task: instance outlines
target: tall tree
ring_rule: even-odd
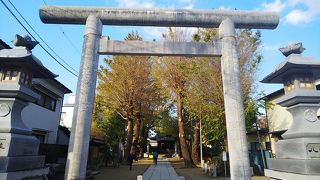
[[[179,140],[182,154],[184,161],[185,166],[189,167],[193,166],[193,162],[191,158],[190,153],[186,139],[186,135],[184,127],[184,122],[185,120],[183,114],[183,100],[186,87],[187,75],[190,68],[192,68],[191,58],[183,57],[164,57],[154,60],[153,67],[154,72],[155,70],[155,78],[156,76],[161,87],[166,89],[168,94],[176,104],[176,112],[178,124],[179,136]],[[186,35],[184,31],[180,31],[179,29],[175,29],[169,28],[167,33],[163,35],[164,39],[168,41],[185,41]]]
[[[186,95],[186,107],[189,113],[195,121],[195,125],[200,118],[203,124],[203,128],[204,142],[208,143],[219,142],[224,142],[225,146],[227,144],[226,137],[226,127],[224,114],[223,91],[221,77],[220,58],[198,58],[195,65],[199,68],[193,68],[195,70],[189,78],[189,83]],[[237,50],[239,55],[239,59],[241,71],[241,82],[243,93],[244,104],[247,109],[252,105],[252,101],[250,101],[250,97],[255,91],[255,79],[258,66],[261,61],[262,57],[260,54],[259,49],[261,42],[260,37],[261,35],[259,31],[254,33],[250,30],[239,30],[237,33]],[[193,36],[193,40],[196,41],[210,42],[217,38],[218,34],[216,29],[199,29]],[[196,151],[199,149],[195,146],[199,143],[194,141],[192,149]],[[194,133],[194,138],[198,132],[196,127]],[[192,154],[197,156],[197,153]]]
[[[222,88],[219,84],[221,80],[220,73],[220,67],[218,63],[215,63],[220,59],[212,58],[197,58],[195,61],[196,65],[189,77],[188,86],[189,87],[186,92],[185,101],[185,106],[187,110],[189,115],[189,119],[192,120],[194,126],[193,132],[192,153],[192,157],[195,162],[199,163],[199,145],[202,140],[199,136],[200,126],[200,120],[202,124],[203,134],[207,143],[217,140],[223,139],[224,131],[223,124],[223,120],[221,123],[221,119],[223,119],[223,99]]]
[[[134,120],[138,121],[141,119],[137,119],[137,114],[139,111],[140,106],[139,97],[143,89],[140,85],[141,82],[140,75],[144,74],[145,68],[140,68],[145,65],[145,61],[147,61],[147,57],[135,56],[114,56],[111,58],[107,58],[104,60],[107,66],[100,66],[99,75],[98,93],[102,99],[103,98],[110,108],[115,110],[118,115],[122,117],[122,119],[127,121],[127,131],[126,144],[125,157],[127,157],[131,150],[134,132],[133,133]],[[129,33],[125,40],[143,40],[137,33]]]
[[[127,122],[127,132],[126,143],[125,158],[129,155],[130,151],[136,152],[140,134],[141,124],[145,127],[145,124],[153,113],[153,112],[158,110],[158,105],[162,103],[161,94],[157,92],[157,88],[151,73],[151,61],[149,57],[143,56],[114,56],[111,58],[107,58],[104,60],[107,66],[100,66],[98,93],[101,98],[105,99],[107,106],[114,110],[120,117]],[[142,41],[142,39],[137,32],[132,32],[124,39],[127,41]]]
[[[112,149],[124,140],[125,134],[125,124],[124,122],[118,114],[113,110],[106,106],[107,104],[104,98],[101,98],[99,94],[96,95],[95,102],[94,113],[92,129],[94,133],[92,134],[99,134],[99,136],[103,136],[108,149]]]

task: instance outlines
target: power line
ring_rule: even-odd
[[[7,1],[13,6],[13,7],[20,16],[31,29],[37,36],[51,51],[62,61],[70,68],[76,73],[78,74],[77,70],[76,70],[72,67],[64,60],[46,43],[43,39],[35,30],[28,22],[19,11],[10,0]]]
[[[77,74],[73,72],[64,65],[58,60],[44,47],[43,47],[41,43],[39,43],[40,47],[52,58],[60,65],[66,70],[75,76],[78,77],[78,75]],[[30,32],[23,24],[16,16],[6,4],[3,0],[1,0],[2,3],[5,7],[18,22],[27,32],[34,40],[38,41]],[[65,61],[62,62],[64,62],[69,66]],[[46,44],[45,41],[44,43]]]
[[[59,24],[58,27],[64,36],[70,44],[74,49],[76,51],[80,54],[82,53],[76,48],[76,46],[74,44],[63,30]]]
[[[66,39],[70,44],[73,48],[74,50],[80,54],[81,54],[81,53],[75,45],[68,36],[63,30],[59,24],[57,25],[59,29]],[[44,0],[42,0],[45,5],[47,5],[46,1]]]

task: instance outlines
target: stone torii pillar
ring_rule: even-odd
[[[228,19],[223,20],[219,27],[219,36],[221,40],[221,54],[222,52],[221,63],[222,77],[226,120],[227,130],[228,147],[230,163],[230,173],[231,179],[247,179],[251,178],[250,166],[249,161],[247,143],[246,130],[244,118],[244,110],[242,96],[242,92],[240,78],[240,72],[238,56],[236,50],[236,44],[234,22],[228,18]]]
[[[59,24],[86,24],[85,37],[76,97],[76,102],[66,170],[66,179],[85,179],[90,132],[92,112],[98,65],[98,54],[108,54],[123,55],[127,54],[136,55],[162,55],[185,56],[221,56],[221,62],[227,130],[230,161],[230,169],[231,179],[251,179],[245,126],[244,115],[238,58],[236,50],[235,28],[262,29],[272,29],[276,28],[279,22],[279,15],[276,13],[253,11],[225,10],[192,10],[170,9],[130,9],[118,8],[84,7],[44,6],[40,8],[40,15],[41,19],[44,23]],[[220,40],[213,44],[191,42],[187,43],[159,42],[131,42],[109,41],[104,38],[100,38],[102,28],[101,24],[106,25],[156,26],[169,27],[190,27],[219,28],[219,32]]]
[[[97,75],[98,64],[99,60],[97,51],[99,48],[99,41],[102,31],[102,24],[100,20],[97,16],[93,15],[89,15],[86,21],[86,25],[85,29],[83,46],[81,63],[79,76],[77,84],[77,89],[75,103],[75,107],[73,117],[71,134],[69,143],[68,156],[66,167],[65,179],[84,179],[86,176],[87,157],[90,140],[91,121],[93,110],[93,106],[94,100]]]

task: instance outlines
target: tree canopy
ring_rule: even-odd
[[[220,58],[216,57],[158,57],[136,56],[114,56],[103,59],[105,64],[101,66],[98,75],[99,79],[95,104],[94,119],[92,134],[103,134],[106,141],[110,147],[118,143],[124,143],[126,150],[126,156],[131,152],[138,152],[141,156],[145,149],[147,140],[150,130],[158,135],[170,135],[179,141],[181,153],[184,158],[185,166],[191,166],[199,161],[199,142],[201,141],[206,145],[213,145],[217,154],[227,147],[224,105]],[[237,44],[241,73],[241,83],[247,124],[248,128],[252,127],[258,110],[254,95],[256,91],[256,76],[262,57],[259,51],[261,44],[260,31],[245,30],[236,31]],[[169,28],[163,35],[163,41],[183,41],[210,42],[218,38],[218,31],[214,29],[205,29],[199,28],[192,36],[180,28]],[[125,40],[143,41],[142,37],[136,31],[128,34]],[[203,136],[199,138],[200,122]],[[187,144],[191,143],[192,148]]]

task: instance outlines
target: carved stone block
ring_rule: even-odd
[[[40,168],[44,167],[45,157],[46,156],[26,156],[12,157],[0,156],[0,173],[11,172],[23,170],[33,169]]]
[[[39,141],[36,137],[28,135],[15,134],[11,133],[0,133],[0,156],[25,156],[38,155]]]
[[[278,141],[275,145],[276,153],[277,151],[276,157],[279,158],[285,158],[304,159],[319,158],[320,158],[320,152],[315,151],[319,151],[320,143],[320,138],[298,138],[296,139],[286,139]],[[319,159],[319,163],[320,163],[320,159]]]

